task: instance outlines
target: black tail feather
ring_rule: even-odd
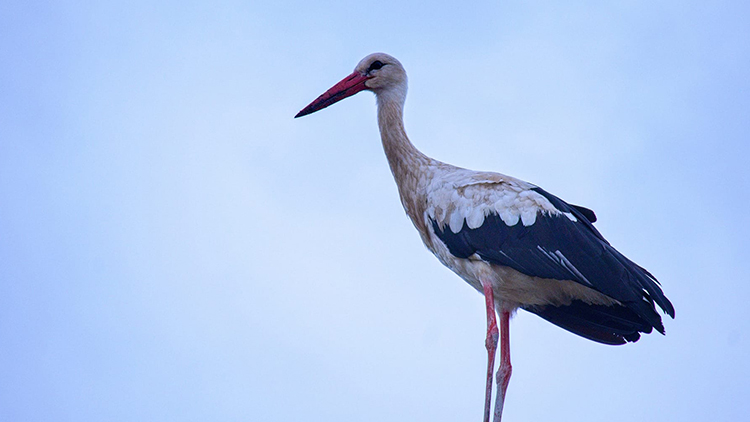
[[[588,304],[581,301],[574,301],[568,306],[538,306],[526,307],[525,309],[562,328],[588,339],[605,344],[618,345],[637,341],[640,337],[640,333],[650,333],[654,326],[642,318],[632,310],[622,305],[615,305],[609,306]]]

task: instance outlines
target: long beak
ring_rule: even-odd
[[[296,118],[310,114],[327,107],[343,99],[353,95],[361,91],[366,89],[365,83],[368,79],[367,75],[363,75],[356,71],[351,74],[336,84],[299,112],[295,117]]]

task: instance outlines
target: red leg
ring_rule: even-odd
[[[500,422],[502,415],[506,391],[509,383],[512,371],[512,367],[510,359],[510,349],[509,328],[510,312],[506,311],[501,311],[501,360],[499,368],[497,372],[497,395],[495,403],[494,422]]]
[[[493,379],[492,378],[498,339],[498,329],[496,319],[496,314],[494,304],[494,297],[491,284],[482,282],[483,291],[485,296],[487,319],[487,332],[485,344],[488,352],[488,360],[486,384],[485,404],[484,415],[484,422],[490,422],[490,411]]]

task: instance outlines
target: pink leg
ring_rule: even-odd
[[[482,282],[483,291],[485,296],[487,319],[487,332],[485,344],[488,352],[488,360],[486,384],[485,404],[484,415],[484,422],[490,422],[490,411],[493,379],[492,378],[498,339],[498,330],[496,318],[494,297],[491,284]]]
[[[506,392],[510,379],[512,371],[512,367],[510,359],[510,350],[509,327],[510,313],[507,311],[501,311],[501,362],[496,376],[497,386],[497,394],[495,403],[494,418],[494,422],[501,422],[502,414]]]

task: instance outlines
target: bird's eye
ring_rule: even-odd
[[[383,67],[385,64],[378,60],[376,60],[369,66],[368,71],[369,72],[373,70],[377,70]]]

